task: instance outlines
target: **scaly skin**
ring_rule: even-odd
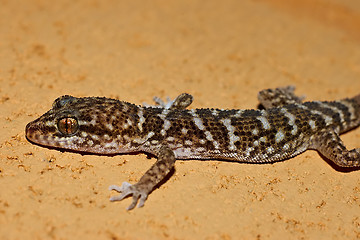
[[[308,149],[315,149],[341,167],[360,167],[360,149],[347,150],[338,135],[360,125],[360,95],[350,99],[328,102],[302,102],[302,98],[294,95],[294,86],[260,91],[258,98],[266,110],[184,109],[192,103],[192,95],[182,94],[173,101],[167,104],[156,98],[158,106],[146,107],[112,99],[96,97],[78,98],[66,95],[55,100],[52,109],[26,126],[26,136],[32,142],[40,145],[82,152],[88,152],[100,154],[112,154],[136,152],[146,152],[157,156],[158,160],[135,185],[125,183],[120,187],[114,185],[109,188],[122,193],[119,197],[111,197],[112,201],[120,200],[129,195],[133,195],[133,201],[128,210],[134,208],[140,198],[139,206],[143,206],[148,195],[161,180],[173,169],[176,159],[225,159],[238,162],[257,163],[267,163],[288,159]]]

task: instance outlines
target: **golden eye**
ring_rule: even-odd
[[[68,117],[64,118],[63,118],[58,121],[58,128],[61,133],[67,135],[71,135],[75,133],[78,129],[78,123],[77,119]]]

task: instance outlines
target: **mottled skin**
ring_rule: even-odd
[[[139,207],[143,206],[148,195],[160,181],[164,179],[174,166],[176,159],[225,159],[239,162],[258,163],[273,162],[287,159],[309,149],[314,149],[341,167],[360,167],[360,149],[347,150],[340,138],[340,134],[360,125],[360,95],[353,98],[329,102],[302,102],[303,98],[293,95],[294,87],[286,87],[260,91],[258,98],[266,110],[184,109],[192,103],[192,96],[185,93],[180,95],[173,101],[164,104],[159,98],[154,99],[158,105],[151,107],[139,106],[118,100],[97,97],[77,98],[66,95],[55,100],[52,109],[36,120],[26,125],[26,136],[30,141],[41,145],[63,149],[101,154],[112,154],[136,152],[146,152],[157,156],[158,160],[143,176],[138,183],[132,185],[126,182],[119,186],[111,185],[109,189],[121,192],[119,196],[111,197],[111,201],[121,200],[131,194],[134,200],[127,210],[133,209],[140,198]]]

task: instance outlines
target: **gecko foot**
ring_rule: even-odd
[[[119,194],[121,195],[111,197],[109,201],[119,201],[123,200],[126,196],[132,195],[133,197],[133,201],[126,210],[131,210],[137,205],[139,198],[140,200],[138,207],[143,207],[148,195],[145,191],[141,191],[141,189],[138,189],[136,185],[133,185],[127,182],[123,182],[121,186],[113,185],[109,186],[109,190],[114,190],[122,194]]]
[[[192,95],[191,95],[187,93],[183,93],[181,94],[173,100],[170,99],[172,98],[167,97],[165,102],[160,98],[155,96],[153,99],[155,103],[155,105],[151,105],[144,103],[143,104],[144,106],[149,107],[153,107],[169,109],[185,109],[192,103],[193,99]]]

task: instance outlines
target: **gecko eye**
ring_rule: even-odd
[[[71,135],[75,133],[78,129],[79,128],[77,119],[68,117],[67,117],[60,119],[58,122],[58,128],[61,133],[65,135]]]

